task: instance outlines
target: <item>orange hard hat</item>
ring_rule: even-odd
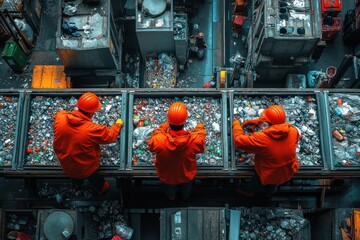
[[[88,93],[85,93],[79,98],[77,103],[77,107],[83,111],[89,113],[93,113],[100,109],[101,109],[102,106],[97,95],[91,92],[86,92]]]
[[[286,115],[283,109],[278,105],[272,105],[263,111],[261,118],[260,116],[261,121],[265,121],[270,123],[273,124],[280,124],[285,123],[286,119]]]
[[[170,107],[168,111],[167,120],[170,124],[175,125],[184,125],[188,117],[188,113],[187,108],[185,104],[181,102],[174,102]]]

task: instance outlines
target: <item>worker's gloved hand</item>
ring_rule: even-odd
[[[235,124],[237,124],[241,125],[241,124],[240,120],[234,120],[232,124],[233,128]]]
[[[204,129],[204,125],[201,123],[197,123],[196,127],[195,128],[196,130],[200,130]]]
[[[120,124],[121,128],[124,124],[124,123],[122,119],[118,119],[116,122],[116,124]]]

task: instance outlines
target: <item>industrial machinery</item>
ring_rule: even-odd
[[[341,30],[341,18],[337,17],[325,16],[327,17],[322,18],[322,40],[327,41],[334,39]]]
[[[75,77],[88,77],[88,81],[92,78],[97,77],[94,84],[98,86],[104,85],[100,77],[116,77],[119,70],[121,70],[122,50],[122,41],[123,37],[121,25],[116,20],[122,10],[117,1],[108,1],[102,0],[90,5],[86,4],[81,1],[77,4],[64,1],[58,1],[60,12],[58,19],[56,37],[56,50],[65,66],[65,73],[75,81]]]
[[[155,52],[160,53],[162,52],[173,53],[175,49],[174,36],[174,25],[173,17],[174,19],[173,6],[172,1],[160,0],[137,0],[136,15],[136,33],[140,49],[140,53],[145,61],[147,55]]]
[[[334,17],[338,16],[338,15],[342,10],[342,0],[321,0],[321,12],[323,16],[326,15]]]
[[[232,30],[234,34],[239,34],[241,31],[241,29],[247,14],[247,8],[246,10],[247,4],[248,3],[244,0],[236,0],[234,3],[233,15],[232,20]]]
[[[342,4],[341,0],[331,1],[333,0],[323,0],[321,1],[322,23],[322,40],[327,41],[329,41],[336,37],[336,36],[341,30],[341,18],[337,15],[341,12],[342,8]]]
[[[249,48],[249,54],[251,65],[260,76],[257,81],[266,81],[283,80],[288,73],[305,73],[312,59],[312,55],[321,36],[321,30],[320,7],[319,1],[284,1],[272,0],[270,1],[258,1],[254,3],[254,15],[247,41]]]

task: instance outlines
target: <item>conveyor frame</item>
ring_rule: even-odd
[[[27,143],[28,136],[29,120],[31,112],[30,109],[31,100],[32,100],[34,96],[55,97],[68,97],[75,96],[79,97],[83,92],[91,91],[95,93],[99,96],[120,95],[122,96],[122,110],[121,117],[125,119],[127,118],[127,110],[126,106],[127,102],[127,93],[124,91],[111,91],[105,90],[97,91],[99,90],[94,91],[93,89],[71,90],[67,89],[68,90],[30,90],[26,91],[25,95],[24,106],[24,112],[22,117],[21,134],[21,139],[19,155],[19,160],[17,166],[18,170],[34,170],[39,171],[46,170],[55,169],[62,172],[60,165],[56,166],[34,166],[25,164]],[[126,156],[125,151],[121,151],[121,149],[125,149],[126,139],[125,141],[126,133],[124,129],[120,132],[120,141],[119,152],[120,162],[119,166],[114,165],[102,166],[102,168],[107,169],[119,169],[123,166],[122,161],[125,161]]]
[[[330,170],[334,171],[341,170],[347,171],[359,169],[360,171],[360,165],[356,166],[352,165],[348,166],[335,166],[334,156],[334,152],[332,131],[331,116],[330,112],[329,95],[334,94],[341,94],[356,95],[360,95],[360,94],[359,90],[347,90],[333,89],[329,89],[325,91],[324,92],[324,102],[325,106],[324,108],[326,112],[325,113],[325,120],[326,122],[325,127],[327,127],[326,131],[325,132],[327,135],[325,139],[329,142],[325,145],[329,146],[329,147],[328,151],[326,151],[329,164]]]
[[[15,131],[14,147],[11,166],[0,166],[0,169],[10,169],[14,172],[17,168],[17,164],[16,162],[17,156],[18,151],[19,153],[19,145],[20,137],[19,139],[20,132],[19,132],[21,124],[21,122],[23,111],[22,107],[23,107],[24,96],[24,92],[22,91],[16,90],[12,90],[0,89],[0,95],[7,96],[18,97],[17,112],[16,116]]]
[[[330,156],[330,145],[329,141],[330,133],[328,124],[329,122],[329,116],[326,107],[326,94],[331,93],[359,94],[359,90],[330,90],[308,89],[304,90],[298,89],[225,89],[221,90],[193,89],[190,92],[189,89],[166,89],[160,91],[152,89],[143,89],[136,91],[133,89],[77,89],[55,90],[51,89],[31,90],[0,90],[0,94],[18,94],[22,100],[19,105],[20,122],[18,128],[23,125],[29,111],[26,107],[32,95],[36,94],[41,95],[47,94],[50,95],[78,95],[86,91],[92,91],[99,95],[114,94],[121,94],[127,98],[122,104],[129,104],[129,95],[141,96],[143,94],[151,96],[155,96],[160,93],[165,97],[180,95],[187,95],[191,94],[196,95],[212,94],[218,96],[227,95],[226,99],[230,98],[234,93],[251,95],[258,94],[302,95],[307,94],[316,95],[318,99],[318,109],[323,112],[318,117],[324,116],[326,123],[319,119],[321,129],[323,129],[324,146],[321,150],[324,158],[324,166],[319,168],[300,168],[299,172],[295,174],[294,179],[336,179],[358,177],[360,168],[347,168],[331,167]],[[19,144],[24,141],[26,134],[23,127],[17,136],[19,143],[17,147],[18,153],[14,160],[11,168],[9,167],[0,168],[0,176],[8,178],[66,178],[60,167],[23,167],[25,146]],[[118,178],[133,178],[156,179],[157,177],[154,167],[128,168],[127,153],[128,148],[127,144],[128,128],[129,121],[128,110],[133,108],[131,104],[124,107],[126,116],[125,119],[126,129],[122,130],[121,143],[120,149],[126,149],[121,153],[124,160],[120,161],[120,166],[110,167],[100,167],[100,172],[103,176]],[[202,179],[223,179],[250,178],[253,174],[254,170],[250,167],[235,168],[234,163],[230,159],[231,152],[226,153],[224,149],[223,155],[230,157],[225,162],[231,165],[217,168],[207,168],[199,167],[197,173],[197,178]],[[230,131],[224,140],[229,141],[231,131],[230,127],[227,129],[223,127],[222,131]],[[223,117],[225,120],[231,115],[227,111]],[[229,152],[232,148],[230,145],[230,149],[226,148]],[[28,102],[25,105],[25,98]],[[229,146],[225,142],[224,146]],[[223,108],[227,109],[228,106]]]
[[[301,93],[292,91],[274,91],[268,92],[270,91],[261,92],[257,91],[249,92],[251,91],[245,93],[236,89],[229,92],[230,113],[230,117],[231,123],[229,123],[229,127],[234,120],[234,111],[233,113],[234,106],[233,101],[234,103],[234,97],[238,95],[246,95],[251,97],[260,96],[300,96],[298,95],[305,96],[303,95],[315,97],[317,102],[317,114],[319,123],[320,137],[319,135],[320,141],[320,145],[322,161],[322,165],[318,166],[302,166],[301,164],[301,169],[305,170],[312,169],[328,169],[327,162],[324,160],[326,159],[324,154],[325,150],[325,143],[324,136],[325,132],[321,123],[322,123],[325,118],[324,111],[322,110],[323,106],[323,96],[321,92],[317,91],[301,91]],[[231,169],[235,170],[244,168],[245,169],[252,169],[252,166],[240,166],[236,165],[235,153],[235,149],[233,146],[231,149]],[[231,143],[234,143],[233,133],[230,129]]]
[[[191,96],[208,97],[213,97],[220,98],[221,107],[222,111],[221,116],[223,125],[221,130],[223,142],[222,143],[222,157],[223,163],[222,167],[220,166],[198,166],[198,169],[205,169],[209,171],[209,172],[216,171],[214,172],[226,170],[228,169],[228,162],[225,156],[228,156],[228,150],[227,137],[224,137],[224,132],[227,136],[227,124],[226,117],[227,95],[225,91],[209,90],[202,90],[190,91],[187,89],[176,89],[176,91],[169,91],[163,90],[154,92],[152,91],[129,91],[129,119],[133,119],[133,111],[134,99],[137,97],[146,97],[151,98],[162,97],[166,98],[181,97]],[[128,170],[136,169],[151,170],[155,172],[154,166],[132,166],[132,145],[133,133],[134,129],[132,121],[128,121],[128,155],[126,167],[127,171]]]

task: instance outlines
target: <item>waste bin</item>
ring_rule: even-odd
[[[29,60],[29,57],[25,54],[17,43],[12,41],[10,41],[5,44],[4,52],[3,50],[2,56],[3,58],[14,71],[22,71],[26,66]]]

